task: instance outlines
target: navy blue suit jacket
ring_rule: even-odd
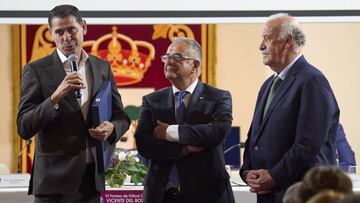
[[[225,165],[222,144],[231,127],[232,119],[232,102],[230,93],[226,91],[220,90],[199,82],[196,87],[192,95],[188,106],[184,115],[184,120],[185,124],[179,125],[179,142],[170,142],[154,138],[152,134],[158,120],[170,124],[176,124],[174,100],[173,92],[171,87],[160,90],[144,96],[137,129],[135,134],[137,149],[141,155],[150,160],[148,167],[148,172],[145,182],[143,198],[143,202],[160,203],[163,197],[170,170],[173,164],[176,163],[183,194],[186,202],[205,202],[209,203],[214,202],[235,202],[230,185],[229,176],[225,169]],[[186,156],[182,156],[182,150],[184,145],[192,145],[206,148],[203,151]]]
[[[339,110],[337,102],[330,86],[324,75],[317,69],[307,62],[302,55],[289,70],[289,72],[277,91],[263,119],[263,112],[269,90],[273,81],[273,76],[267,79],[261,88],[258,97],[252,122],[245,145],[244,158],[244,162],[240,171],[241,178],[245,180],[243,171],[255,169],[267,169],[272,177],[276,182],[273,194],[282,192],[289,186],[295,182],[300,180],[304,174],[309,168],[319,164],[332,165],[336,165],[336,156],[335,139],[338,126]]]
[[[340,168],[345,171],[347,172],[350,165],[351,166],[355,166],[356,164],[355,155],[352,149],[345,136],[345,133],[342,125],[340,123],[339,125],[336,138],[336,145],[338,157],[339,167]]]

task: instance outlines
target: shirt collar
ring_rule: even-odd
[[[59,56],[62,63],[64,64],[68,59],[68,57],[67,57],[57,48],[56,50]],[[81,56],[80,63],[85,62],[88,58],[89,57],[87,53],[82,49],[81,50]]]
[[[194,91],[198,83],[198,79],[196,79],[191,85],[187,87],[185,91],[190,92],[188,93],[193,94]],[[180,92],[180,90],[173,85],[172,87],[174,95],[175,94],[178,92]]]
[[[300,54],[298,55],[283,69],[279,74],[275,73],[274,76],[275,77],[277,76],[280,77],[283,81],[287,75],[287,74],[289,70],[294,64],[302,55],[303,54]]]

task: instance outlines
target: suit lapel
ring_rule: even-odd
[[[276,94],[272,100],[270,104],[263,120],[262,125],[267,121],[272,112],[273,112],[274,108],[279,101],[282,97],[287,91],[293,83],[295,81],[295,77],[291,76],[293,75],[287,75],[290,76],[285,78],[285,79],[280,86]]]
[[[263,113],[267,98],[268,94],[270,90],[273,79],[268,79],[265,86],[265,90],[260,94],[259,103],[257,104],[257,108],[255,109],[254,118],[254,122],[253,126],[254,128],[254,132],[257,132],[263,120]],[[272,75],[271,77],[273,77]]]
[[[269,106],[266,114],[262,121],[256,137],[256,141],[261,133],[261,132],[269,119],[269,118],[273,112],[277,104],[290,88],[292,85],[296,80],[296,75],[299,70],[303,67],[303,63],[306,62],[306,61],[303,56],[297,60],[293,66],[289,71],[285,79],[282,83],[277,91],[278,91],[271,102]],[[264,105],[260,107],[262,107],[261,114],[262,116]],[[267,98],[267,94],[264,95],[266,95],[263,102],[265,102]],[[270,82],[269,87],[271,83]],[[269,91],[268,89],[267,92]]]
[[[169,124],[174,124],[176,123],[175,110],[175,100],[173,91],[171,87],[166,90],[166,95],[164,95],[166,99],[163,100],[162,106],[164,107],[165,111],[166,112],[161,114],[164,116],[167,116],[165,117],[164,117],[165,121],[169,122]]]
[[[93,56],[89,55],[88,61],[89,59],[89,61],[92,74],[93,83],[92,86],[92,94],[90,98],[89,96],[89,98],[91,102],[94,98],[101,85],[103,81],[101,68],[99,64],[94,60]]]
[[[57,88],[63,80],[65,78],[66,74],[60,59],[55,50],[51,55],[51,59],[48,64],[46,70],[49,76],[54,82],[56,85]]]
[[[64,79],[66,75],[66,74],[60,59],[58,55],[57,54],[56,49],[52,54],[51,59],[47,65],[46,71],[49,77],[55,83],[55,87],[58,87]],[[67,101],[73,106],[75,110],[79,109],[80,107],[76,99],[74,91],[71,91],[64,99]]]
[[[196,107],[199,102],[199,101],[203,100],[204,96],[204,85],[203,83],[199,81],[195,89],[194,90],[193,94],[191,96],[187,109],[185,111],[185,116],[190,113],[187,112],[192,112]]]

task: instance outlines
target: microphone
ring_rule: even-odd
[[[77,72],[78,70],[78,64],[77,66],[78,56],[75,54],[71,54],[68,58],[68,59],[70,63],[71,71],[73,72]],[[76,98],[79,98],[77,99],[81,98],[82,94],[81,96],[81,93],[79,89],[76,89],[75,92]]]
[[[23,145],[21,150],[18,155],[18,162],[17,169],[17,173],[21,173],[20,163],[21,157],[25,150],[25,148],[26,150],[31,143],[32,143],[32,139],[31,138],[26,140],[25,139],[25,144]]]
[[[245,147],[245,143],[244,142],[240,142],[240,143],[230,146],[229,148],[224,151],[224,155],[233,149],[239,147],[240,148],[244,148]]]
[[[233,145],[224,151],[224,155],[233,149],[237,147],[240,147],[240,143],[238,144]]]

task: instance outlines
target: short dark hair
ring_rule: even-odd
[[[80,24],[82,23],[82,16],[79,11],[78,8],[72,5],[61,5],[54,7],[48,14],[48,23],[51,28],[52,26],[52,19],[55,18],[63,18],[69,16],[73,16],[75,17],[77,22]]]

